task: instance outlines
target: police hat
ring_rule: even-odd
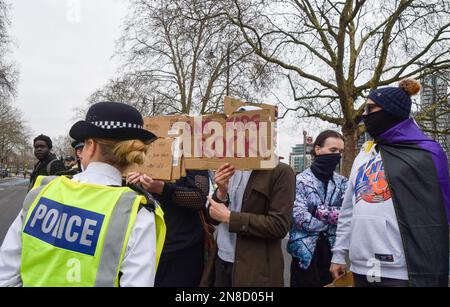
[[[101,102],[93,105],[89,108],[85,120],[79,121],[72,126],[69,133],[72,138],[76,140],[84,140],[88,138],[101,138],[117,140],[126,140],[139,139],[145,143],[149,143],[155,140],[156,136],[152,133],[144,129],[143,119],[139,111],[133,107],[127,104],[112,102]]]
[[[66,156],[64,160],[67,161],[75,161],[76,160],[75,157],[71,156]]]
[[[85,147],[84,146],[84,142],[82,141],[78,141],[76,140],[71,143],[72,148],[76,150],[77,149]]]

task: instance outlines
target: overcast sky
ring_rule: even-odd
[[[125,0],[27,0],[10,1],[11,34],[16,43],[12,56],[17,63],[20,73],[20,79],[18,87],[18,96],[15,104],[23,111],[25,118],[34,134],[44,133],[54,137],[68,133],[73,115],[73,108],[86,104],[86,98],[94,91],[106,83],[114,74],[118,65],[116,60],[111,59],[114,51],[114,43],[120,34],[121,22],[126,13],[127,4]]]
[[[18,96],[14,104],[24,112],[24,117],[34,136],[42,133],[54,138],[61,135],[67,135],[73,121],[75,107],[86,105],[88,96],[107,82],[117,70],[118,61],[112,58],[115,47],[115,40],[119,37],[121,25],[127,12],[128,0],[9,0],[11,7],[10,13],[11,25],[10,33],[16,43],[13,49],[12,57],[17,62],[20,73],[20,80],[18,86]],[[301,130],[293,122],[284,120],[279,126],[279,152],[287,158],[291,147],[301,139]]]

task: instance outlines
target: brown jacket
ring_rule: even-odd
[[[284,263],[281,242],[289,231],[292,218],[292,210],[295,197],[295,176],[293,171],[288,165],[281,163],[275,169],[266,171],[254,171],[250,177],[244,193],[241,212],[231,212],[229,231],[237,234],[233,281],[233,287],[284,287],[283,277]],[[212,286],[214,282],[214,262],[217,257],[217,248],[215,248],[213,257],[209,257],[200,286]]]

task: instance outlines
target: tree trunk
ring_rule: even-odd
[[[353,125],[348,127],[343,127],[342,131],[345,139],[345,146],[343,159],[342,174],[344,176],[349,177],[353,163],[358,152],[357,146],[358,140],[358,125]]]

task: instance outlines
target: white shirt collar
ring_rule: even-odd
[[[85,171],[81,173],[74,176],[72,180],[82,183],[88,183],[100,185],[111,186],[122,186],[122,174],[118,169],[111,165],[106,163],[98,162],[91,162]]]

